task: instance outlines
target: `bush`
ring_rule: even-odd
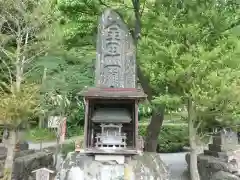
[[[64,157],[66,157],[67,153],[69,152],[73,152],[75,149],[75,142],[69,142],[71,143],[63,144],[62,147],[61,152]]]
[[[166,153],[179,152],[183,151],[183,147],[189,145],[188,135],[188,131],[187,124],[164,124],[162,127],[160,134],[158,138],[158,147],[157,151],[162,153]],[[146,136],[146,131],[147,125],[141,125],[140,123],[139,128],[139,134],[144,137]]]
[[[56,131],[46,128],[34,128],[26,132],[25,137],[26,140],[35,142],[44,141],[52,141],[56,139]]]
[[[140,103],[138,113],[139,117],[139,120],[145,119],[151,117],[152,110],[149,106],[141,104]]]

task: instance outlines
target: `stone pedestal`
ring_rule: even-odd
[[[203,154],[198,155],[198,169],[200,176],[201,180],[240,180],[239,176],[240,162],[240,147],[238,143],[238,139],[237,135],[238,134],[231,131],[230,132],[224,131],[222,131],[213,136],[213,143],[208,145],[208,150],[205,150]],[[189,166],[190,162],[190,156],[188,153],[186,156],[186,160]]]
[[[115,161],[111,161],[107,159],[104,163],[104,161],[98,161],[94,159],[94,156],[89,156],[83,153],[70,152],[72,153],[69,153],[56,177],[57,180],[76,180],[73,178],[78,177],[78,180],[91,180],[95,179],[102,180],[114,179],[118,180],[122,179],[135,180],[143,179],[152,180],[169,180],[169,174],[167,166],[164,164],[157,153],[145,153],[141,155],[137,155],[130,157],[125,157],[125,164],[119,164]]]
[[[225,159],[226,161],[227,159],[227,158],[232,151],[236,151],[235,150],[240,148],[240,147],[238,144],[238,138],[237,133],[231,131],[229,132],[223,130],[223,131],[220,132],[213,136],[213,143],[208,145],[208,150],[205,150],[204,153],[206,155],[208,155]]]

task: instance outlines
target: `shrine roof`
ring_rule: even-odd
[[[126,110],[128,109],[120,108],[100,108],[96,110],[92,118],[92,121],[97,122],[104,123],[102,122],[115,123],[127,123],[131,122],[131,113]]]
[[[117,99],[144,99],[148,96],[140,89],[134,88],[99,88],[95,87],[93,88],[89,88],[85,89],[81,92],[79,94],[87,98],[95,98],[112,99],[110,98]]]

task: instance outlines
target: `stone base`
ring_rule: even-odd
[[[31,172],[34,170],[44,167],[49,167],[53,166],[53,153],[43,152],[37,152],[34,150],[26,150],[24,151],[16,152],[15,155],[15,159],[13,173],[14,180],[28,180],[29,176],[30,177],[35,175]],[[3,175],[4,165],[6,157],[6,151],[4,154],[0,155],[0,177],[1,179]]]
[[[114,179],[118,180],[119,179],[138,180],[142,177],[148,180],[169,180],[169,173],[167,168],[165,164],[161,160],[158,154],[154,153],[145,153],[142,155],[129,156],[125,156],[125,164],[119,164],[115,161],[98,161],[94,160],[94,156],[87,155],[83,153],[70,152],[67,157],[63,163],[61,168],[57,175],[56,180],[107,180]]]
[[[214,174],[213,175],[211,179],[209,180],[240,180],[240,178],[239,177],[227,172],[221,171],[218,172]]]
[[[198,156],[198,169],[200,177],[201,180],[240,180],[240,178],[237,176],[235,174],[236,169],[233,169],[231,165],[232,164],[227,163],[225,159],[211,156],[212,155],[200,154]],[[190,153],[186,154],[186,161],[189,168],[190,160]]]
[[[24,151],[29,149],[29,143],[25,141],[19,143],[20,151]]]

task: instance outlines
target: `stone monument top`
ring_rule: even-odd
[[[102,15],[99,19],[98,26],[97,49],[97,53],[95,69],[95,85],[98,87],[128,88],[136,88],[136,61],[135,48],[132,36],[129,31],[127,26],[122,20],[119,14],[110,9],[106,9]]]
[[[221,146],[222,151],[234,150],[238,144],[238,138],[237,133],[236,133],[231,130],[228,130],[224,129],[217,133],[217,134],[213,139],[213,143],[214,143],[219,146]]]

